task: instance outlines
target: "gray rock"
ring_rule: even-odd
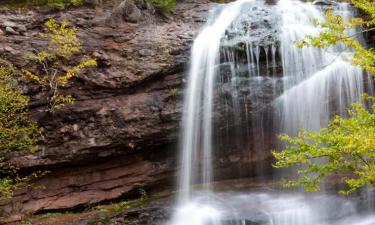
[[[146,49],[141,49],[139,52],[140,55],[143,56],[153,56],[154,54],[152,50]]]
[[[335,2],[328,0],[316,0],[312,3],[315,5],[329,6],[337,4]]]
[[[141,20],[142,16],[141,11],[136,7],[134,7],[131,11],[131,12],[126,15],[126,19],[125,19],[126,21],[135,23]]]
[[[126,1],[122,1],[113,11],[111,17],[115,20],[122,19],[128,22],[136,23],[140,21],[142,19],[142,15],[141,11],[137,6],[133,0],[124,0]]]
[[[6,27],[5,32],[8,34],[13,35],[17,35],[20,34],[11,27]]]
[[[17,24],[13,22],[9,21],[4,21],[3,24],[4,27],[9,27],[13,28],[17,27]]]
[[[20,32],[26,32],[27,30],[26,26],[24,25],[17,25],[17,27],[15,29]]]
[[[5,51],[13,55],[16,55],[18,52],[14,49],[12,47],[6,46],[5,48],[4,46],[4,51]]]

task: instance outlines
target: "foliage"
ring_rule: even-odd
[[[84,4],[83,0],[15,0],[13,1],[9,1],[9,3],[5,2],[6,3],[0,3],[1,4],[3,4],[8,7],[24,8],[25,7],[45,7],[55,9],[63,9],[67,7],[74,6],[80,6]]]
[[[29,53],[28,58],[39,65],[41,73],[35,74],[28,70],[23,70],[23,73],[26,77],[40,86],[47,96],[48,106],[48,111],[53,111],[62,107],[67,103],[71,103],[75,100],[70,94],[66,95],[61,93],[60,89],[67,86],[68,82],[74,77],[81,73],[83,69],[96,66],[96,62],[94,59],[87,57],[83,57],[78,65],[73,65],[70,63],[73,59],[73,55],[81,50],[81,44],[76,36],[77,28],[70,28],[69,23],[65,21],[60,24],[53,19],[49,19],[45,24],[47,32],[40,35],[49,40],[49,45],[47,49],[39,52],[37,54]]]
[[[26,184],[34,175],[24,177],[17,175],[18,167],[7,162],[6,162],[5,158],[9,153],[16,152],[35,151],[37,150],[35,146],[41,137],[41,132],[36,123],[30,121],[27,116],[27,107],[29,99],[19,90],[15,76],[15,70],[9,66],[0,66],[0,199],[11,196],[14,190]]]
[[[333,10],[328,10],[325,15],[325,21],[314,20],[314,24],[322,29],[318,36],[309,35],[303,40],[297,43],[297,47],[310,47],[312,46],[320,48],[326,48],[334,45],[338,43],[343,43],[348,47],[353,49],[354,53],[351,57],[347,57],[353,64],[359,66],[373,74],[375,74],[375,49],[367,49],[356,40],[355,36],[367,32],[374,30],[375,22],[375,4],[373,4],[372,0],[352,0],[353,4],[368,15],[366,19],[360,18],[353,18],[346,22],[341,16],[335,15]],[[353,36],[346,34],[346,30],[358,28],[356,27],[363,27],[365,29]]]
[[[30,218],[25,218],[27,219],[24,219],[21,221],[16,224],[18,225],[32,225],[32,222]]]
[[[102,212],[110,213],[117,212],[125,211],[126,210],[139,207],[143,205],[153,198],[147,195],[146,191],[142,189],[139,189],[140,198],[138,199],[126,201],[124,201],[111,205],[111,207],[106,209],[103,211]]]
[[[356,103],[352,107],[349,114],[349,118],[345,119],[338,116],[334,117],[327,128],[323,128],[318,132],[305,131],[303,130],[295,137],[291,137],[287,135],[281,135],[280,139],[288,144],[282,152],[272,152],[276,159],[275,167],[280,168],[297,167],[298,178],[295,180],[284,181],[287,187],[293,187],[302,186],[308,191],[315,191],[320,189],[320,183],[332,175],[338,174],[347,186],[346,190],[340,190],[340,194],[349,194],[364,186],[375,186],[375,103],[368,112],[360,103]],[[308,36],[303,40],[297,43],[297,47],[310,47],[327,48],[336,44],[341,43],[354,50],[352,56],[345,58],[355,65],[359,66],[375,75],[375,53],[374,49],[367,49],[358,42],[354,36],[349,36],[346,32],[347,29],[352,29],[363,26],[364,30],[355,35],[359,35],[365,32],[374,30],[375,22],[375,6],[371,0],[352,0],[353,4],[367,14],[367,19],[355,18],[345,21],[342,17],[335,15],[332,10],[328,10],[325,15],[325,21],[314,21],[315,25],[323,29],[318,36]]]
[[[173,96],[178,94],[178,89],[176,88],[172,88],[168,89],[169,94],[173,95]]]
[[[83,4],[83,1],[81,0],[47,0],[46,6],[47,5],[49,7],[59,9],[63,9],[67,6],[79,6]]]
[[[173,12],[175,10],[176,0],[150,0],[152,5],[154,5],[154,6],[163,10],[167,12]]]
[[[319,190],[319,184],[328,176],[334,174],[340,174],[349,188],[347,191],[341,190],[340,193],[344,194],[348,194],[365,185],[375,186],[375,104],[369,112],[359,103],[355,103],[350,111],[350,117],[346,119],[336,116],[331,122],[327,128],[322,128],[319,132],[305,131],[301,131],[297,136],[293,138],[287,135],[282,135],[280,139],[288,143],[286,150],[279,152],[272,152],[277,161],[274,167],[283,168],[293,166],[298,166],[298,179],[294,181],[290,181],[285,184],[289,187],[303,186],[308,191],[314,191]]]

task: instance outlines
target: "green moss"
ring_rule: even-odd
[[[27,8],[40,7],[44,7],[56,9],[63,9],[70,6],[78,6],[83,5],[83,0],[16,0],[12,1],[6,1],[2,3],[0,3],[0,6],[3,6],[11,8]]]
[[[155,6],[157,8],[159,8],[167,12],[173,12],[175,10],[176,0],[150,0],[151,4]]]
[[[111,223],[111,219],[109,217],[106,217],[102,218],[97,218],[92,220],[88,222],[87,221],[87,225],[106,225]]]

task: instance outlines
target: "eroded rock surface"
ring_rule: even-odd
[[[96,57],[99,66],[79,76],[63,91],[72,93],[77,102],[51,114],[45,112],[45,101],[39,88],[26,82],[24,91],[32,97],[30,113],[44,128],[45,143],[39,153],[22,156],[13,156],[12,161],[18,162],[25,171],[46,170],[51,172],[36,181],[37,188],[19,191],[11,201],[2,202],[1,207],[4,214],[17,219],[20,213],[72,208],[119,197],[141,187],[155,189],[173,184],[176,156],[176,143],[181,111],[184,70],[188,62],[190,45],[194,37],[204,21],[211,3],[204,0],[194,1],[180,1],[175,12],[168,18],[159,15],[146,3],[139,5],[139,1],[132,2],[133,12],[123,11],[121,15],[115,15],[118,8],[107,5],[94,8],[84,7],[59,12],[19,11],[0,8],[0,53],[2,57],[11,62],[17,67],[34,68],[25,57],[27,52],[32,52],[44,48],[48,43],[38,38],[38,33],[42,31],[43,24],[51,15],[60,21],[66,19],[73,25],[79,27],[78,36],[82,42],[84,54]],[[129,10],[128,6],[118,5],[124,10]],[[122,16],[113,20],[117,16]]]

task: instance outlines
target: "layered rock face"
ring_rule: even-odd
[[[49,171],[35,182],[34,187],[18,191],[13,199],[1,202],[2,213],[14,219],[27,212],[73,209],[84,205],[97,203],[129,195],[140,188],[153,192],[174,186],[178,167],[178,134],[181,117],[184,82],[189,61],[191,43],[206,19],[213,4],[202,0],[185,0],[178,3],[175,12],[171,15],[158,14],[147,2],[139,0],[126,2],[116,1],[109,5],[77,8],[57,12],[29,11],[16,11],[3,8],[0,15],[0,55],[19,68],[24,67],[33,70],[33,66],[25,57],[26,53],[37,51],[46,47],[48,43],[39,38],[38,33],[42,31],[43,23],[51,16],[60,21],[65,19],[79,28],[78,36],[82,43],[84,53],[97,59],[98,67],[90,70],[74,79],[62,92],[71,93],[77,102],[53,113],[46,113],[44,96],[39,88],[30,83],[24,82],[24,91],[31,97],[30,114],[44,128],[45,142],[38,153],[28,155],[14,156],[10,160],[18,163],[24,171]],[[252,135],[243,132],[239,135],[235,132],[228,133],[228,124],[235,126],[240,122],[248,129],[255,125],[248,121],[235,121],[228,117],[228,109],[233,116],[234,105],[223,108],[220,99],[225,98],[231,99],[235,93],[227,88],[225,82],[218,89],[215,119],[218,132],[214,135],[223,141],[215,156],[215,171],[219,171],[215,179],[225,179],[250,176],[254,175],[254,166],[260,161],[270,161],[270,154],[263,155],[250,151],[257,146],[248,138],[244,138],[240,135]],[[259,67],[262,71],[267,70],[267,62],[263,48],[275,43],[268,19],[270,10],[263,10],[263,6],[250,9],[250,13],[268,18],[243,25],[254,31],[254,38],[259,41],[260,52]],[[260,108],[266,108],[274,97],[266,80],[249,86],[250,79],[241,85],[240,101],[253,104],[247,112],[243,107],[240,113],[258,112]],[[229,46],[241,57],[245,57],[241,40],[229,40]],[[250,99],[246,97],[251,87],[254,95],[260,97]],[[225,77],[228,70],[224,62],[221,76]],[[241,143],[242,139],[251,143]]]
[[[2,8],[0,15],[0,53],[2,57],[19,68],[24,67],[33,68],[25,56],[27,52],[32,52],[46,47],[48,43],[38,38],[38,34],[42,29],[44,21],[52,16],[59,21],[66,19],[73,25],[79,27],[78,36],[82,43],[84,53],[97,59],[98,67],[79,76],[63,91],[71,93],[76,99],[75,103],[53,113],[46,113],[43,95],[39,89],[31,84],[25,83],[25,93],[31,96],[30,115],[37,120],[44,129],[45,143],[37,153],[23,156],[14,156],[11,160],[20,164],[24,171],[42,170],[50,172],[35,182],[35,188],[19,191],[12,200],[0,203],[3,213],[16,217],[17,213],[33,212],[54,209],[65,209],[116,198],[139,188],[155,190],[173,183],[177,152],[176,147],[182,103],[182,92],[184,71],[188,61],[190,44],[202,23],[210,6],[209,2],[201,1],[184,1],[178,4],[175,13],[168,17],[160,16],[147,2],[116,3],[93,8],[83,7],[58,12],[18,11]]]

